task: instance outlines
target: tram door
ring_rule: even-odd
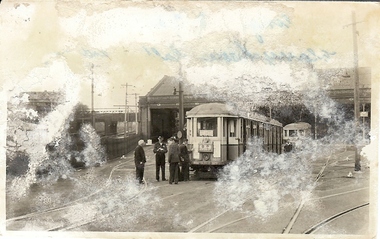
[[[238,129],[238,120],[235,118],[228,118],[227,121],[227,133],[226,137],[227,149],[227,158],[228,160],[232,160],[236,159],[239,155],[239,141],[240,141]]]

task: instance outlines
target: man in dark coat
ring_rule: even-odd
[[[178,165],[180,161],[179,156],[179,151],[178,140],[175,138],[173,138],[173,142],[169,145],[169,152],[168,161],[170,165],[169,168],[170,172],[169,183],[172,184],[174,180],[175,185],[176,184],[178,184],[179,165],[178,167]]]
[[[167,147],[165,143],[163,142],[163,138],[164,137],[160,136],[158,138],[159,141],[155,143],[153,151],[155,153],[156,165],[156,180],[159,181],[159,174],[161,168],[162,180],[162,181],[166,181],[165,174],[165,153],[167,153]]]
[[[287,141],[284,147],[284,151],[287,152],[291,152],[293,148],[292,142],[291,144],[288,140],[288,143]]]
[[[181,163],[181,173],[183,176],[183,180],[185,181],[189,181],[189,166],[190,162],[189,153],[187,146],[187,139],[184,139],[182,144],[179,146]]]
[[[137,147],[135,148],[134,155],[136,171],[136,179],[141,185],[143,182],[144,172],[144,168],[146,161],[145,153],[143,147],[145,144],[144,140],[139,140],[138,143]]]

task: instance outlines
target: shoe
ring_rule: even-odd
[[[162,179],[162,181],[167,181],[167,179]]]
[[[158,182],[161,180],[157,179],[155,180]]]
[[[174,184],[179,184],[177,182]]]
[[[172,182],[169,182],[169,184],[172,184]]]

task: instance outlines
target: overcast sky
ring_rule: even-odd
[[[352,3],[312,2],[306,3],[292,2],[272,3],[182,2],[113,2],[103,3],[97,0],[93,3],[76,1],[45,1],[15,2],[3,1],[0,6],[1,41],[1,71],[2,89],[11,95],[19,91],[54,90],[78,88],[78,97],[73,94],[72,99],[91,106],[91,76],[95,82],[95,108],[106,108],[124,103],[125,88],[121,84],[130,84],[128,92],[144,95],[165,75],[178,76],[180,63],[188,79],[194,83],[206,81],[232,80],[242,75],[269,75],[273,80],[293,82],[300,81],[290,70],[299,65],[301,70],[310,62],[316,68],[353,67],[352,10],[356,13],[358,37],[359,66],[372,67],[372,79],[379,79],[379,70],[380,40],[378,27],[380,19],[379,5],[374,3]],[[134,103],[134,97],[130,96],[129,102]]]

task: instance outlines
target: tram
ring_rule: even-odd
[[[270,119],[262,115],[251,113],[248,116],[238,115],[228,110],[227,105],[222,103],[209,103],[196,106],[186,113],[187,134],[189,146],[191,150],[191,163],[190,167],[197,173],[204,172],[210,172],[215,173],[222,167],[238,157],[246,151],[248,140],[252,137],[257,137],[261,139],[265,150],[278,153],[282,153],[283,131],[282,124],[276,120]]]
[[[293,143],[299,139],[300,138],[307,137],[311,137],[311,126],[309,123],[303,122],[295,122],[297,123],[292,123],[285,126],[284,127],[283,129],[284,133],[284,141],[290,142]]]

